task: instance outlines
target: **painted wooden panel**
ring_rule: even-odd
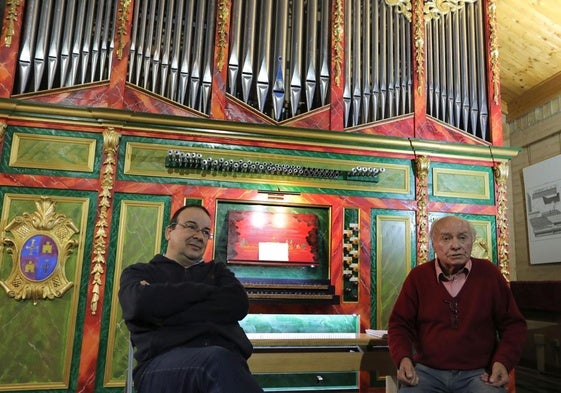
[[[129,265],[138,262],[147,262],[157,253],[162,251],[163,234],[169,218],[169,198],[160,196],[133,195],[117,194],[116,199],[116,209],[119,213],[114,215],[113,226],[118,227],[118,232],[112,242],[114,252],[109,257],[110,268],[107,273],[112,277],[111,290],[107,292],[106,301],[112,305],[104,310],[110,310],[107,334],[106,351],[104,359],[104,370],[103,387],[123,386],[127,366],[128,346],[128,331],[122,319],[122,313],[118,299],[119,281],[122,270]]]
[[[168,144],[148,143],[132,138],[123,138],[125,163],[121,163],[123,178],[132,180],[141,177],[151,177],[166,178],[189,182],[196,180],[212,185],[227,182],[232,186],[241,185],[251,185],[266,189],[282,187],[305,189],[322,188],[348,193],[370,194],[374,193],[387,195],[392,194],[401,198],[411,197],[412,187],[411,167],[400,160],[378,159],[374,160],[370,157],[364,157],[359,161],[356,156],[319,152],[232,146],[221,145],[219,149],[213,144],[190,144],[190,146],[180,146]],[[204,171],[186,168],[166,168],[165,164],[170,150],[200,154],[205,159],[243,161],[301,166],[330,170],[350,171],[357,167],[383,168],[376,182],[365,180],[321,178],[321,177],[260,173],[256,171]]]
[[[432,183],[432,187],[431,200],[466,203],[489,204],[494,204],[494,199],[493,176],[492,169],[488,167],[477,167],[434,163],[430,174],[429,183]]]
[[[415,263],[414,253],[415,249],[415,213],[407,211],[379,210],[373,209],[371,213],[372,238],[371,261],[372,288],[371,293],[371,328],[386,329],[389,316],[406,275]]]
[[[496,216],[486,215],[479,215],[459,213],[438,213],[434,212],[429,214],[429,221],[431,224],[437,219],[449,215],[454,215],[466,219],[472,223],[476,231],[476,238],[473,245],[472,254],[473,257],[489,259],[494,263],[498,265],[497,244],[496,221]],[[430,258],[434,258],[434,251],[431,244],[429,252]]]
[[[0,353],[4,359],[0,368],[0,390],[21,390],[63,389],[75,387],[76,369],[72,367],[78,363],[80,358],[79,348],[83,326],[83,312],[79,307],[79,298],[83,296],[87,281],[87,272],[83,273],[83,261],[89,251],[92,225],[89,217],[94,211],[95,193],[73,192],[63,192],[56,190],[19,188],[15,190],[8,188],[0,188],[0,192],[3,196],[1,221],[4,225],[13,219],[26,213],[33,214],[37,208],[35,204],[42,195],[52,199],[57,213],[72,221],[78,230],[75,240],[77,244],[64,263],[66,278],[72,283],[72,287],[60,297],[50,299],[38,299],[35,304],[31,299],[15,300],[4,293],[0,294],[0,313],[3,317],[0,326],[0,330],[4,339],[0,340]],[[3,279],[8,276],[13,261],[4,248],[0,258],[0,277]],[[43,233],[49,234],[49,225],[45,223]],[[10,236],[9,231],[2,236]]]
[[[66,172],[77,172],[93,174],[95,170],[96,158],[99,154],[99,143],[97,139],[98,135],[47,129],[20,127],[12,127],[7,134],[7,139],[11,147],[9,153],[3,157],[9,157],[6,169],[13,171],[17,168],[25,168]]]

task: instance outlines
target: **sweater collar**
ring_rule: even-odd
[[[186,267],[174,260],[167,257],[163,254],[159,254],[154,258],[154,262],[166,262],[175,264],[182,267],[186,269],[189,269],[195,266],[197,266],[204,263],[204,259],[202,258],[197,262],[191,265]]]
[[[472,268],[472,262],[470,258],[463,268],[456,273],[450,277],[446,275],[442,269],[438,260],[436,257],[434,262],[435,264],[436,278],[438,282],[443,281],[450,281],[452,280],[459,275],[463,274],[467,277]]]

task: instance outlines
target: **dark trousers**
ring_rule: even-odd
[[[178,347],[162,354],[151,360],[140,377],[139,385],[136,389],[138,393],[262,393],[263,391],[254,379],[248,367],[246,360],[239,354],[218,346],[196,348],[186,347]]]

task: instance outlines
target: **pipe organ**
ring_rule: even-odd
[[[39,301],[37,307],[0,295],[0,314],[11,320],[6,335],[22,338],[0,342],[0,353],[10,353],[12,361],[0,376],[0,391],[67,389],[86,393],[122,391],[126,369],[128,337],[116,299],[120,272],[131,262],[147,260],[166,246],[160,232],[170,213],[186,203],[200,203],[212,212],[214,240],[205,257],[227,262],[248,291],[256,332],[275,335],[252,337],[258,350],[250,365],[270,391],[320,390],[325,386],[352,391],[380,393],[385,382],[375,377],[394,373],[385,344],[363,335],[364,328],[385,329],[399,285],[413,266],[430,260],[429,222],[445,214],[461,215],[475,223],[486,253],[508,276],[508,238],[506,210],[507,163],[517,149],[503,147],[493,11],[495,0],[5,0],[0,47],[0,187],[2,220],[31,213],[33,203],[46,197],[79,226],[78,248],[66,264],[74,285],[63,299]],[[329,325],[340,318],[352,321],[346,338],[284,337],[305,326],[299,333],[341,333],[341,325]],[[250,224],[253,213],[304,224],[284,225],[270,232]],[[0,284],[5,277],[9,262],[6,249],[0,256]],[[268,243],[267,257],[258,256],[260,243]],[[287,252],[297,252],[306,258],[288,258]],[[67,329],[51,327],[63,320]]]
[[[489,141],[489,105],[486,88],[488,77],[482,3],[474,0],[425,1],[423,12],[424,41],[412,26],[412,2],[404,0],[342,0],[333,2],[316,0],[232,0],[227,10],[225,1],[146,0],[134,2],[131,26],[127,82],[201,113],[209,115],[217,67],[227,67],[226,93],[274,121],[283,121],[328,105],[335,99],[330,92],[342,76],[343,125],[347,129],[413,113],[414,107],[413,80],[418,68],[423,68],[427,115],[484,140]],[[123,3],[107,0],[26,1],[14,94],[31,93],[107,80],[110,76],[113,52],[123,50],[115,45],[115,36],[121,28],[117,14]],[[413,47],[420,39],[426,43],[426,62],[412,59]],[[228,55],[214,53],[217,46],[228,47]],[[228,42],[215,42],[217,37],[228,36]],[[228,19],[229,30],[224,32],[224,19]]]

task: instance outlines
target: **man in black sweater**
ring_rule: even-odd
[[[187,205],[177,210],[165,230],[165,236],[168,243],[166,253],[157,255],[148,263],[136,263],[126,268],[121,275],[119,297],[125,322],[130,332],[137,362],[134,372],[134,382],[137,393],[259,393],[263,392],[250,373],[247,362],[253,348],[239,322],[248,314],[249,302],[244,287],[224,264],[213,261],[205,262],[202,258],[211,235],[211,216],[204,207],[197,205]]]

